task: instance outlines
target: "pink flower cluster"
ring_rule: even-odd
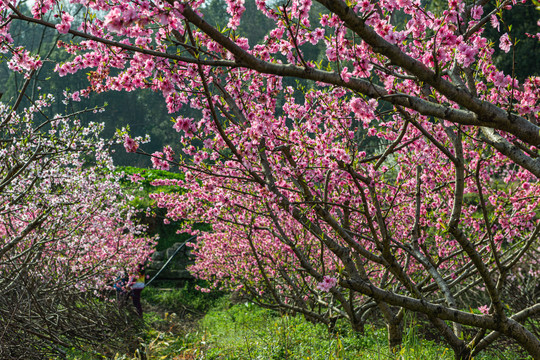
[[[509,37],[508,33],[506,33],[502,35],[499,40],[499,45],[500,49],[507,53],[510,51],[512,44],[512,43]]]
[[[130,176],[130,181],[134,183],[136,183],[141,180],[142,180],[146,179],[139,174],[140,173],[135,173]]]
[[[485,315],[489,315],[489,313],[490,307],[487,305],[483,305],[479,307],[478,308],[478,309],[481,313]]]
[[[61,16],[61,23],[55,26],[59,33],[64,34],[68,33],[69,30],[71,26],[71,24],[74,19],[70,14],[64,11],[62,11]]]
[[[39,257],[39,266],[31,268],[33,273],[45,281],[53,281],[55,286],[65,286],[83,291],[103,289],[109,286],[119,270],[124,269],[131,273],[152,254],[155,241],[143,235],[144,228],[134,222],[134,211],[128,203],[127,196],[123,194],[110,157],[106,149],[107,143],[98,137],[103,126],[95,123],[84,126],[70,116],[53,116],[48,131],[40,132],[43,127],[33,115],[37,113],[45,113],[53,100],[53,96],[41,96],[29,108],[10,113],[0,102],[0,121],[7,131],[17,135],[9,145],[0,149],[0,162],[8,167],[21,159],[26,159],[25,169],[12,178],[0,195],[0,202],[6,205],[0,215],[0,250],[3,260],[11,266],[0,265],[1,271],[15,277],[15,272],[28,267],[26,256]],[[92,149],[95,166],[89,166],[87,156]],[[31,225],[37,220],[40,226]],[[48,161],[40,160],[45,155]]]
[[[137,10],[131,6],[126,9],[122,10],[120,8],[116,7],[105,16],[105,20],[103,25],[109,29],[116,32],[121,32],[123,28],[129,26],[140,18]]]
[[[8,67],[13,71],[21,73],[36,70],[42,66],[42,62],[39,55],[33,55],[28,51],[22,48],[17,48],[14,53],[12,57],[8,63]]]
[[[167,171],[170,170],[170,164],[168,160],[167,159],[167,155],[162,152],[155,152],[152,154],[151,161],[154,168]]]
[[[324,276],[323,279],[324,280],[317,285],[317,289],[323,292],[329,292],[332,288],[336,286],[338,282],[336,278],[330,277],[328,276]]]

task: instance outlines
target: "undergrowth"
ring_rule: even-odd
[[[386,359],[405,360],[421,359],[438,360],[454,359],[453,352],[436,339],[426,340],[423,335],[424,325],[411,315],[405,318],[402,350],[394,354],[389,352],[385,327],[367,325],[364,334],[353,333],[346,323],[337,323],[335,331],[329,332],[325,326],[308,322],[301,316],[285,315],[247,303],[232,305],[228,297],[220,294],[205,294],[193,291],[194,284],[167,290],[148,288],[143,292],[146,327],[140,338],[140,345],[136,352],[129,354],[116,354],[115,360],[167,360],[255,359],[260,360],[316,360],[349,359],[382,360]],[[507,359],[515,360],[527,359],[522,354],[505,349],[483,353],[474,359],[483,360]],[[85,360],[111,358],[78,351],[70,354],[69,359]]]
[[[389,352],[385,328],[367,326],[363,335],[353,333],[346,324],[342,324],[339,331],[329,332],[325,326],[308,322],[301,316],[281,315],[275,312],[261,308],[251,303],[247,303],[210,311],[200,322],[196,332],[176,343],[180,346],[176,349],[169,347],[160,353],[172,359],[243,359],[294,360],[364,359],[368,360],[391,359],[420,359],[425,360],[454,359],[453,351],[436,342],[423,339],[419,334],[419,324],[408,323],[405,331],[402,350],[394,354]],[[510,352],[484,353],[474,359],[523,359],[522,355]]]

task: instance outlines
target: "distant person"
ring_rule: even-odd
[[[137,278],[135,282],[131,287],[131,295],[133,299],[133,303],[136,309],[138,315],[142,318],[143,316],[143,312],[141,302],[141,293],[145,286],[145,277],[144,268],[141,264],[138,269]]]
[[[127,303],[128,299],[130,295],[130,292],[127,286],[128,284],[128,279],[127,275],[123,272],[119,272],[113,286],[116,292],[116,297],[117,303],[119,307],[124,307]]]

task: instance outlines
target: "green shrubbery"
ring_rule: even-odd
[[[154,169],[147,169],[128,166],[117,167],[116,172],[124,174],[121,183],[124,190],[134,197],[129,203],[141,212],[141,218],[142,222],[148,225],[148,235],[159,235],[158,243],[156,247],[158,251],[164,250],[172,246],[178,242],[182,242],[189,238],[190,234],[178,234],[177,231],[181,225],[181,221],[171,221],[167,225],[163,221],[167,210],[157,207],[152,199],[150,199],[149,194],[162,192],[169,193],[180,193],[184,190],[177,186],[157,186],[151,185],[152,181],[159,179],[184,179],[184,174]],[[192,227],[204,231],[209,230],[210,226],[206,224],[197,224]],[[143,179],[133,182],[130,180],[131,176],[136,174],[140,175]]]
[[[227,300],[222,292],[203,293],[195,289],[197,282],[186,282],[183,287],[177,288],[168,288],[164,290],[163,288],[149,287],[145,288],[143,294],[143,298],[147,303],[160,308],[165,309],[169,312],[176,312],[185,311],[201,315],[213,308],[219,308],[221,303]]]
[[[117,167],[116,172],[125,174],[121,181],[122,187],[135,197],[132,202],[132,205],[142,210],[154,206],[153,200],[148,197],[148,194],[162,192],[182,192],[183,190],[176,186],[157,186],[151,185],[152,181],[160,179],[173,179],[184,180],[184,174],[171,172],[162,170],[141,168],[129,166],[120,166],[122,167]],[[131,176],[136,174],[140,175],[143,178],[135,182],[131,182]]]

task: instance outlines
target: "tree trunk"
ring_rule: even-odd
[[[356,320],[355,322],[351,321],[351,325],[353,330],[356,334],[361,334],[362,336],[365,332],[365,323],[361,320]]]
[[[455,356],[454,355],[455,360],[471,360],[472,356],[471,351],[471,349],[465,345],[464,344],[461,348],[455,349],[454,348],[454,352]]]
[[[401,321],[397,320],[397,322],[394,317],[391,321],[387,322],[388,336],[389,347],[391,352],[394,353],[398,352],[401,348],[402,342],[402,332]]]

